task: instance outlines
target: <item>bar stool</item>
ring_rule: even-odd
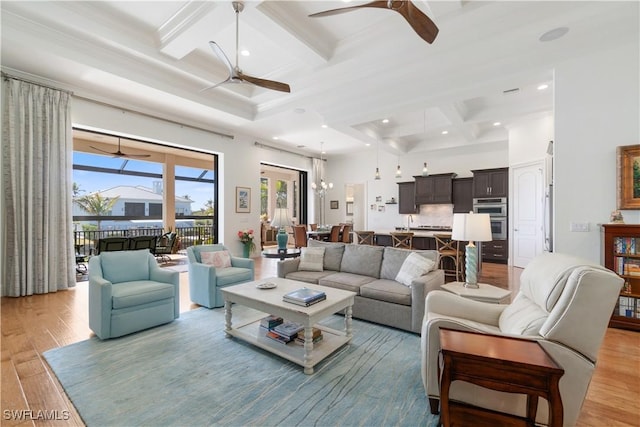
[[[412,249],[412,241],[414,234],[413,232],[391,232],[390,234],[392,238],[392,246],[396,248],[401,248]]]
[[[452,240],[450,235],[440,234],[433,234],[436,241],[436,248],[440,256],[439,268],[443,270],[445,277],[454,277],[456,282],[464,281],[464,274],[462,266],[464,255],[459,248],[459,241],[455,240]]]
[[[355,231],[355,233],[357,237],[358,244],[365,245],[374,245],[374,240],[375,232],[373,231]]]

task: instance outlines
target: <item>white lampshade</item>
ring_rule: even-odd
[[[452,234],[452,240],[467,241],[473,242],[478,241],[491,241],[492,239],[491,227],[489,214],[476,214],[472,213],[464,214],[456,213],[453,215]]]
[[[272,219],[271,224],[274,227],[280,228],[285,227],[291,224],[291,223],[288,217],[288,210],[285,208],[276,208]]]

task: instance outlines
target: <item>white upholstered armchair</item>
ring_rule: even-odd
[[[623,282],[620,277],[603,267],[572,256],[554,253],[546,253],[535,258],[521,274],[519,292],[510,305],[497,305],[470,300],[442,291],[432,291],[427,296],[421,340],[422,360],[422,376],[432,413],[437,413],[439,401],[439,387],[437,374],[439,345],[439,327],[492,334],[516,336],[537,341],[565,371],[559,385],[564,409],[564,425],[570,426],[575,425],[594,370],[599,349]],[[486,408],[521,416],[526,415],[526,396],[495,391],[457,380],[450,386],[450,399]],[[548,419],[548,406],[546,400],[540,399],[536,419],[537,423],[546,424]]]

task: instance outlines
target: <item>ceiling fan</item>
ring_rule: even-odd
[[[439,31],[434,22],[409,0],[380,0],[359,5],[329,10],[316,13],[309,15],[311,17],[320,17],[333,15],[351,11],[366,7],[388,9],[400,13],[419,36],[430,44],[434,41]]]
[[[214,53],[228,68],[229,76],[226,80],[201,90],[201,92],[211,89],[226,83],[239,83],[246,82],[269,89],[285,92],[290,92],[290,88],[288,84],[275,81],[258,78],[245,74],[241,71],[238,65],[238,56],[239,48],[238,43],[239,13],[243,11],[244,7],[244,3],[240,1],[233,1],[232,4],[236,14],[236,43],[235,66],[233,66],[218,44],[209,40],[209,44]]]
[[[127,154],[122,152],[121,149],[121,140],[122,139],[118,138],[118,148],[116,152],[111,152],[92,146],[90,147],[95,150],[100,151],[100,152],[112,155],[112,157],[117,158],[145,158],[150,157],[150,154]]]

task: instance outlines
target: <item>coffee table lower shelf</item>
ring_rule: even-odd
[[[266,330],[260,326],[260,320],[256,320],[240,325],[235,325],[229,330],[225,331],[227,335],[239,338],[253,345],[306,368],[313,367],[323,360],[338,349],[351,341],[351,337],[347,337],[346,332],[336,330],[323,325],[317,324],[314,327],[321,329],[323,337],[321,341],[314,343],[310,351],[310,360],[305,361],[305,346],[291,342],[286,344],[275,341],[270,338],[266,337]]]

